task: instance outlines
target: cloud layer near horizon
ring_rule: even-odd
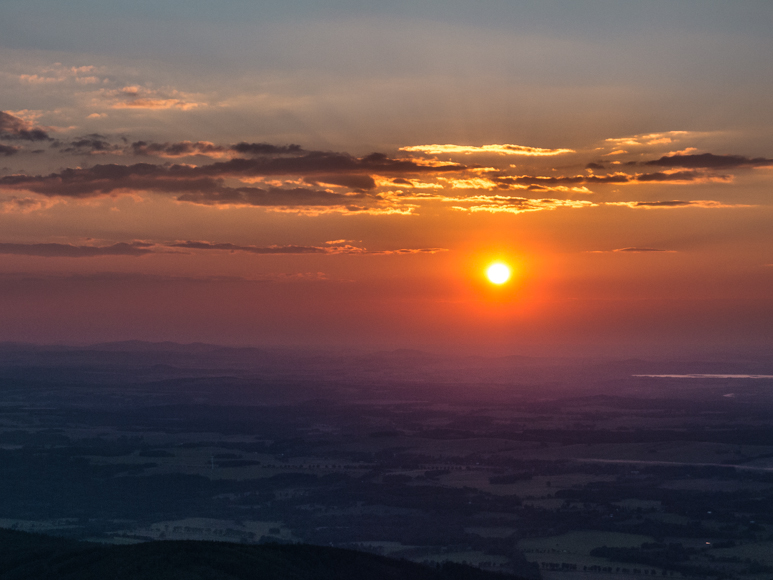
[[[179,202],[217,206],[252,206],[285,211],[396,214],[414,213],[420,204],[434,200],[459,202],[470,211],[523,213],[545,209],[590,207],[604,203],[587,200],[594,187],[652,184],[728,183],[735,177],[731,172],[770,165],[773,161],[762,157],[751,158],[735,155],[676,153],[649,160],[607,163],[574,161],[585,173],[558,174],[549,161],[553,157],[571,155],[576,159],[581,154],[569,148],[549,149],[511,144],[475,146],[445,144],[400,147],[408,156],[392,156],[377,152],[360,156],[339,152],[308,150],[297,144],[279,145],[262,142],[219,144],[206,140],[157,142],[146,140],[132,141],[101,134],[90,134],[67,140],[52,138],[45,130],[4,111],[0,117],[2,132],[0,138],[15,144],[3,145],[0,154],[16,158],[26,149],[15,142],[51,142],[47,151],[36,150],[38,161],[44,155],[79,155],[85,159],[112,157],[116,162],[88,164],[40,174],[13,172],[0,177],[0,193],[17,195],[22,192],[45,197],[78,200],[120,195],[150,193],[171,196]],[[533,173],[524,173],[496,159],[518,154],[538,161]],[[615,202],[630,207],[673,207],[696,204],[690,200],[682,202],[626,200]],[[672,132],[671,137],[645,136],[641,141],[669,146],[680,132]],[[474,165],[457,158],[474,153],[485,163]],[[733,205],[697,199],[701,207],[726,207]],[[133,157],[156,158],[159,162],[130,162]],[[664,171],[638,171],[642,167],[664,167]],[[545,192],[559,193],[562,197],[541,198]],[[522,192],[519,197],[506,194],[510,189]],[[503,193],[482,195],[479,190],[498,191]],[[612,140],[611,149],[620,145],[620,140]],[[622,142],[638,143],[634,137]]]
[[[92,258],[108,256],[124,256],[137,257],[155,253],[169,253],[175,251],[195,251],[238,252],[261,255],[298,255],[309,254],[332,255],[342,254],[357,255],[386,255],[431,254],[447,251],[443,248],[407,248],[376,250],[369,250],[343,240],[329,242],[319,246],[278,245],[267,246],[242,245],[225,242],[192,241],[158,242],[135,241],[130,243],[117,243],[109,245],[79,245],[56,243],[0,243],[0,254],[30,256],[50,258]]]

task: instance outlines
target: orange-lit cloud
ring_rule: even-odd
[[[587,253],[677,253],[673,250],[665,250],[656,248],[646,247],[626,247],[609,250],[594,250]]]
[[[614,173],[601,176],[593,175],[558,176],[520,175],[515,176],[503,175],[491,176],[491,179],[495,181],[501,187],[527,188],[544,190],[548,190],[562,186],[567,186],[591,184],[621,184],[631,182],[631,176],[624,173]]]
[[[685,155],[694,153],[698,149],[695,147],[686,147],[685,149],[677,151],[672,151],[667,153],[667,156],[680,155]]]
[[[489,179],[480,177],[466,178],[451,178],[441,177],[440,179],[453,189],[493,189],[499,187],[497,183]]]
[[[437,197],[441,201],[459,204],[472,204],[468,205],[455,205],[454,209],[463,211],[501,213],[521,213],[555,209],[560,208],[572,208],[576,209],[606,206],[618,206],[636,209],[667,209],[693,207],[702,208],[727,208],[754,207],[749,205],[739,204],[729,204],[712,200],[682,200],[648,201],[595,202],[585,200],[537,199],[500,195],[478,195],[467,197]],[[626,248],[616,251],[634,251]]]
[[[444,198],[443,201],[457,203],[469,203],[469,206],[458,205],[453,208],[457,210],[473,212],[506,213],[518,214],[522,213],[557,209],[558,208],[575,208],[592,207],[597,204],[583,200],[535,199],[498,195],[478,195],[465,198]]]
[[[682,200],[664,200],[662,201],[638,201],[616,202],[606,202],[605,205],[616,206],[623,206],[632,208],[655,209],[665,209],[690,207],[705,208],[735,208],[754,207],[753,205],[741,204],[730,204],[712,200],[692,200],[688,201]]]
[[[40,68],[37,73],[19,75],[18,79],[24,83],[35,85],[61,83],[72,80],[78,84],[83,85],[98,84],[103,80],[99,75],[99,69],[94,66],[74,66],[68,67],[64,66],[60,63],[55,63],[53,66]]]
[[[676,183],[685,182],[730,182],[733,176],[710,174],[700,171],[692,170],[688,171],[669,171],[650,173],[630,173],[618,172],[602,175],[547,176],[533,175],[522,175],[516,176],[502,175],[490,176],[502,188],[510,187],[521,188],[525,186],[533,190],[558,190],[562,186],[604,184],[627,184],[661,182]]]
[[[696,135],[696,133],[685,131],[668,131],[668,132],[644,134],[620,138],[609,138],[605,140],[615,146],[632,146],[651,145],[668,144],[680,139],[686,138],[689,135]]]
[[[725,174],[720,175],[703,173],[690,170],[691,171],[668,171],[652,173],[636,174],[633,176],[632,181],[643,183],[655,182],[668,183],[693,182],[696,183],[707,183],[711,182],[718,183],[722,182],[727,183],[733,181],[733,176]]]
[[[100,90],[100,96],[110,102],[110,107],[114,109],[169,109],[190,110],[204,105],[205,103],[196,101],[192,96],[176,90],[160,91],[138,86],[129,86],[119,89],[104,89]]]
[[[435,144],[431,145],[422,145],[401,147],[399,150],[409,152],[420,152],[430,154],[463,154],[484,153],[506,155],[535,156],[539,157],[546,156],[553,156],[568,153],[574,153],[574,150],[568,149],[548,149],[508,144],[496,144],[480,146],[472,146],[448,144]]]
[[[732,155],[692,154],[686,150],[648,161],[630,161],[608,173],[605,162],[586,162],[584,174],[561,174],[556,166],[531,174],[514,174],[514,166],[491,167],[469,166],[452,161],[390,156],[379,152],[357,157],[347,153],[308,150],[296,144],[282,145],[243,141],[231,145],[202,140],[168,141],[130,141],[124,136],[112,136],[93,133],[68,140],[52,139],[45,130],[7,112],[0,114],[0,137],[14,144],[0,144],[0,155],[14,158],[28,151],[16,143],[50,141],[49,151],[82,155],[112,155],[150,158],[148,162],[125,164],[115,163],[69,168],[46,174],[32,175],[22,172],[0,176],[0,190],[11,198],[3,211],[16,211],[35,206],[31,201],[17,203],[12,199],[34,199],[16,195],[23,192],[50,198],[86,199],[122,195],[167,195],[182,203],[219,207],[252,206],[275,212],[288,212],[318,215],[333,213],[368,215],[407,215],[415,213],[426,202],[440,201],[471,212],[508,212],[513,214],[561,208],[581,208],[604,204],[586,200],[556,199],[574,194],[591,195],[593,186],[653,184],[727,183],[733,180],[733,168],[768,167],[773,160]],[[738,207],[708,200],[652,202],[623,200],[609,203],[635,208],[660,207]],[[570,150],[540,150],[510,145],[500,146],[547,157]],[[450,196],[445,192],[503,192],[497,195]],[[186,158],[187,163],[165,163],[158,160]],[[663,167],[656,172],[636,172],[642,167]],[[468,152],[468,148],[453,145],[447,151]],[[650,142],[661,138],[662,134],[644,135]],[[523,195],[511,196],[504,192],[518,190]]]
[[[376,178],[377,184],[381,186],[389,186],[396,185],[405,186],[418,189],[442,189],[445,187],[443,184],[434,182],[425,182],[413,179],[399,178],[380,179]]]
[[[19,213],[24,214],[46,209],[56,204],[57,200],[48,198],[34,197],[24,197],[10,196],[0,201],[0,213],[6,214]]]

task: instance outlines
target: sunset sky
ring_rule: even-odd
[[[131,339],[247,345],[424,349],[487,354],[673,353],[772,347],[773,341],[773,4],[768,0],[519,1],[511,0],[315,1],[89,0],[2,0],[0,18],[0,341],[78,344]],[[512,278],[498,287],[488,282],[484,271],[495,260],[511,266]]]

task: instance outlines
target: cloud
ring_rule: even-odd
[[[272,187],[267,189],[252,187],[213,187],[207,189],[203,188],[198,191],[189,191],[178,196],[176,200],[204,205],[238,205],[291,208],[296,207],[345,207],[353,211],[364,209],[372,202],[373,198],[360,193],[346,194],[307,188],[293,188],[289,189]]]
[[[0,155],[7,157],[17,154],[20,148],[12,146],[8,146],[0,144]]]
[[[324,184],[329,185],[336,185],[350,188],[358,191],[376,189],[376,181],[369,175],[345,175],[330,175],[318,178],[304,178],[304,182],[314,185]]]
[[[399,255],[422,254],[432,254],[449,251],[447,248],[401,248],[403,249],[375,251],[368,251],[369,254],[382,255]]]
[[[167,158],[175,158],[198,155],[202,155],[212,157],[223,157],[226,148],[207,141],[201,141],[193,142],[189,141],[157,143],[149,143],[145,141],[138,141],[131,144],[130,148],[133,154],[137,156],[147,156]]]
[[[289,246],[271,246],[265,247],[238,245],[230,243],[218,243],[195,241],[186,241],[167,244],[167,247],[200,250],[216,250],[234,252],[244,252],[258,254],[315,254],[328,253],[325,247],[303,246],[287,245]]]
[[[18,79],[23,82],[35,85],[61,83],[70,80],[74,80],[77,84],[84,85],[101,83],[101,79],[97,76],[98,70],[95,66],[76,66],[68,67],[64,66],[60,63],[56,63],[52,66],[43,68],[32,74],[21,74]]]
[[[430,154],[463,154],[482,153],[508,155],[533,156],[553,156],[568,153],[574,153],[574,150],[568,149],[547,149],[509,144],[496,144],[480,146],[471,146],[448,144],[435,144],[431,145],[422,145],[401,147],[399,150],[409,152],[420,152]]]
[[[710,176],[697,171],[667,172],[631,175],[618,173],[604,175],[550,176],[514,176],[490,174],[486,177],[462,178],[442,177],[446,173],[462,172],[466,167],[456,164],[425,165],[414,160],[390,158],[382,154],[373,154],[360,158],[341,153],[311,152],[304,155],[232,159],[199,166],[178,164],[170,165],[139,163],[130,165],[101,164],[88,168],[69,168],[56,173],[35,176],[19,174],[0,177],[0,190],[29,191],[50,197],[86,198],[129,192],[147,191],[175,194],[180,201],[214,205],[297,206],[301,205],[330,206],[385,199],[374,193],[366,198],[363,193],[374,189],[377,184],[372,175],[403,176],[426,174],[437,176],[452,188],[481,189],[524,189],[536,191],[560,191],[579,190],[584,193],[591,193],[583,186],[595,184],[623,184],[637,182],[685,182],[703,180],[728,180],[729,176]],[[336,185],[356,190],[342,193],[308,187],[259,187],[248,185],[264,177],[300,176],[305,183]],[[240,180],[245,186],[225,185],[228,179]]]
[[[632,178],[630,175],[623,173],[616,173],[605,175],[587,175],[565,176],[532,176],[528,175],[514,176],[501,175],[490,177],[505,189],[509,186],[522,189],[534,186],[540,189],[548,189],[555,188],[559,186],[593,184],[621,184],[630,182]]]
[[[650,166],[694,168],[716,169],[763,166],[773,165],[773,159],[759,158],[749,158],[737,155],[715,155],[710,153],[698,154],[681,154],[681,153],[662,157],[658,159],[645,162],[644,165]]]
[[[45,257],[59,257],[76,258],[106,256],[141,256],[152,252],[145,243],[137,243],[130,244],[124,243],[119,243],[108,246],[79,246],[67,244],[51,243],[24,244],[6,243],[0,243],[0,254],[6,254]]]
[[[217,186],[212,178],[193,178],[185,176],[175,176],[170,168],[149,164],[137,164],[129,166],[113,164],[106,164],[85,168],[69,168],[56,173],[35,176],[18,174],[0,177],[0,190],[24,190],[50,197],[88,198],[123,191],[178,191],[212,189]]]
[[[31,74],[23,74],[18,77],[21,82],[42,88],[48,86],[61,95],[62,91],[75,91],[76,95],[90,95],[93,105],[115,109],[167,109],[190,110],[207,105],[199,96],[166,87],[157,88],[135,84],[129,85],[106,73],[105,68],[92,66],[64,66],[59,62],[51,66],[42,68]],[[88,117],[100,116],[98,112]]]
[[[161,91],[139,86],[128,86],[118,89],[101,89],[99,95],[110,102],[110,106],[114,109],[178,109],[186,111],[202,106],[204,103],[197,102],[191,95],[175,90]]]
[[[493,189],[498,187],[498,183],[486,178],[479,177],[465,178],[449,178],[441,177],[440,179],[449,185],[453,189]]]
[[[689,201],[681,200],[665,200],[663,201],[640,201],[618,202],[606,202],[605,205],[616,206],[623,206],[632,208],[661,209],[690,207],[707,208],[727,208],[754,207],[754,206],[742,204],[727,204],[722,202],[711,200],[693,200]]]
[[[0,201],[0,213],[8,214],[9,213],[28,213],[48,208],[57,203],[55,200],[37,197],[38,198],[22,198],[15,196],[11,196]]]
[[[0,243],[0,254],[20,255],[53,258],[88,258],[106,256],[128,256],[135,257],[159,252],[160,248],[182,249],[200,251],[241,252],[262,255],[318,254],[323,255],[352,254],[387,255],[402,255],[443,252],[448,250],[443,248],[403,248],[391,250],[379,250],[373,251],[353,245],[344,240],[328,242],[323,246],[280,245],[264,246],[241,245],[230,243],[219,243],[204,241],[184,241],[165,243],[149,243],[145,242],[119,243],[105,246],[78,245],[55,243],[34,243],[30,244]]]
[[[726,182],[732,180],[732,176],[726,175],[715,175],[697,171],[676,171],[670,172],[645,173],[632,175],[620,172],[603,175],[545,176],[523,175],[519,176],[497,175],[490,178],[504,189],[511,187],[519,189],[542,190],[546,191],[551,190],[563,191],[565,186],[603,184],[624,184],[658,182],[695,182],[718,181]]]
[[[416,179],[395,178],[385,180],[377,184],[388,186],[397,185],[401,185],[412,188],[419,189],[444,189],[445,185],[441,183],[429,181],[420,181]]]
[[[298,156],[273,156],[253,158],[237,158],[198,167],[173,166],[176,172],[204,176],[272,176],[291,175],[314,176],[338,176],[346,174],[375,174],[389,176],[401,176],[434,173],[455,172],[465,170],[466,166],[455,163],[423,163],[417,160],[392,158],[380,153],[374,153],[360,158],[344,153],[314,151]]]
[[[471,204],[470,206],[456,205],[454,209],[463,211],[500,213],[505,212],[514,214],[563,208],[572,208],[577,209],[604,206],[618,206],[639,209],[662,209],[692,207],[701,208],[725,208],[754,207],[749,205],[735,204],[726,204],[718,201],[708,200],[693,200],[689,201],[681,200],[650,201],[606,202],[593,202],[585,200],[537,199],[500,195],[477,195],[463,198],[435,196],[441,201],[459,204]],[[649,248],[623,248],[615,251],[657,251]]]
[[[55,141],[53,146],[61,152],[89,155],[110,154],[147,157],[138,163],[110,163],[68,168],[40,175],[22,173],[0,176],[0,191],[10,196],[23,191],[53,200],[61,198],[78,199],[145,193],[169,196],[180,202],[214,206],[247,206],[314,215],[325,213],[411,214],[426,201],[453,202],[457,210],[519,213],[569,207],[586,207],[605,204],[559,198],[589,196],[592,186],[671,183],[680,184],[732,181],[732,167],[720,174],[718,158],[727,165],[769,162],[763,158],[751,159],[737,156],[693,155],[684,150],[644,165],[659,167],[663,159],[674,166],[643,173],[640,161],[624,165],[598,159],[586,162],[583,174],[562,174],[556,166],[530,174],[518,174],[508,160],[501,160],[501,167],[466,164],[419,156],[391,156],[381,153],[357,156],[342,152],[305,150],[300,146],[241,141],[234,144],[219,144],[204,140],[166,141],[124,141],[94,133],[65,142]],[[404,147],[402,151],[473,153],[495,153],[549,157],[571,151],[567,149],[542,149],[507,144],[472,147],[457,145],[435,145]],[[718,207],[719,201],[659,202],[623,201],[614,203],[639,208],[674,207]],[[3,131],[21,137],[34,130],[34,119],[24,120],[11,113],[3,113]],[[676,133],[644,135],[642,143],[675,138]],[[16,148],[0,149],[0,155],[13,155]],[[166,161],[190,157],[184,161]]]
[[[301,246],[293,245],[277,246],[262,246],[240,245],[229,243],[217,243],[202,241],[190,241],[170,243],[165,245],[172,248],[181,248],[197,250],[215,250],[233,252],[243,252],[257,254],[324,254],[329,255],[344,254],[395,255],[422,254],[432,254],[449,250],[442,248],[404,248],[392,250],[370,250],[350,244],[346,239],[326,242],[324,246]]]
[[[52,140],[46,131],[39,127],[35,127],[31,124],[7,112],[0,111],[0,138],[9,140],[46,141]]]
[[[94,133],[73,140],[68,143],[64,144],[60,150],[64,153],[81,154],[103,154],[120,152],[120,148],[112,144],[108,141],[106,136]]]
[[[645,247],[626,247],[612,250],[613,252],[632,253],[662,252],[670,253],[674,251]]]
[[[202,205],[223,206],[251,206],[293,211],[309,209],[346,212],[391,213],[411,213],[412,207],[398,207],[383,196],[361,192],[335,192],[327,190],[301,187],[288,188],[272,187],[263,188],[250,186],[237,187],[227,186],[223,177],[202,176],[199,168],[179,165],[161,166],[150,164],[136,164],[129,166],[110,164],[84,169],[70,169],[44,176],[13,175],[0,177],[0,191],[28,191],[52,198],[59,197],[81,199],[125,193],[146,192],[173,195],[177,201]]]
[[[470,207],[460,206],[454,206],[454,209],[462,211],[500,213],[512,213],[516,214],[562,208],[574,208],[593,207],[597,205],[592,202],[583,200],[535,199],[498,195],[478,195],[465,198],[444,198],[443,201],[457,203],[471,203]]]
[[[375,195],[365,195],[362,190],[376,186],[371,174],[390,175],[412,175],[460,171],[465,167],[454,163],[425,164],[414,160],[394,159],[377,152],[361,158],[342,153],[310,152],[303,155],[248,158],[237,158],[205,165],[163,165],[140,163],[130,165],[101,164],[88,168],[70,168],[46,175],[29,175],[19,174],[0,177],[0,191],[28,191],[49,197],[87,198],[131,192],[149,191],[177,195],[177,200],[208,205],[245,205],[296,208],[304,206],[319,207],[336,207],[350,211],[375,210],[374,206],[380,206],[379,211],[410,213],[410,208],[385,208],[385,198]],[[330,183],[361,190],[341,193],[305,187],[284,188],[273,186],[265,188],[251,186],[225,185],[229,178],[253,183],[257,177],[300,176],[309,182]]]
[[[712,181],[727,182],[732,181],[732,176],[728,175],[709,175],[703,172],[689,171],[675,171],[673,172],[661,172],[641,174],[636,174],[634,180],[641,183],[652,182],[684,182],[707,181]]]
[[[111,152],[132,154],[136,156],[142,156],[173,159],[194,156],[203,156],[214,158],[234,157],[238,154],[255,156],[262,155],[297,155],[309,153],[296,144],[280,146],[263,143],[251,143],[241,142],[230,146],[218,145],[209,141],[152,142],[142,140],[131,143],[125,150],[121,147],[108,143],[106,135],[92,134],[66,144],[70,147],[62,152],[84,153],[86,149],[94,153]]]
[[[685,149],[678,151],[672,151],[667,154],[667,156],[692,154],[693,152],[697,150],[697,148],[693,147],[686,147]]]
[[[253,143],[241,142],[231,146],[230,150],[241,154],[258,155],[272,155],[295,154],[301,154],[305,152],[300,145],[292,144],[284,146],[278,146],[265,143]]]
[[[612,138],[606,139],[607,142],[612,143],[614,147],[627,146],[657,145],[664,144],[668,144],[684,138],[689,135],[695,135],[695,133],[684,131],[668,131],[668,132],[644,134],[621,138]]]
[[[677,253],[672,250],[664,250],[655,248],[645,247],[624,247],[626,248],[621,248],[609,250],[594,250],[586,253],[654,253]]]

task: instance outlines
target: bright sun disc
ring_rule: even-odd
[[[509,280],[511,273],[509,266],[499,263],[494,263],[487,270],[487,276],[490,282],[498,285],[503,284]]]

